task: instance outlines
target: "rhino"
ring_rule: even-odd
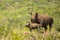
[[[53,23],[53,18],[50,16],[46,14],[41,14],[37,13],[33,14],[35,13],[30,13],[30,18],[32,23],[36,23],[41,25],[42,28],[43,26],[46,32],[47,28],[48,24],[49,26],[49,30],[51,31]]]

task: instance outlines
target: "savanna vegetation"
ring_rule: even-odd
[[[60,40],[60,0],[0,0],[0,40]],[[42,33],[39,34],[37,31],[37,30],[33,30],[33,32],[31,32],[29,31],[29,28],[27,28],[25,26],[27,22],[30,20],[30,14],[29,14],[30,12],[35,13],[36,12],[40,13],[40,14],[47,14],[50,15],[54,19],[53,28],[52,28],[52,32],[49,32],[49,30],[47,30],[48,32],[47,34],[42,34]],[[43,31],[45,30],[42,27],[40,31],[42,32]],[[48,29],[49,29],[49,28]]]

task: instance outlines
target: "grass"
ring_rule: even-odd
[[[35,40],[33,39],[40,40],[60,40],[60,0],[49,0],[51,1],[47,0],[0,0],[0,40]],[[36,31],[38,30],[33,30],[33,32],[31,33],[28,28],[25,27],[26,23],[30,20],[30,14],[28,13],[33,12],[33,13],[37,12],[41,14],[45,14],[45,13],[51,16],[54,20],[53,29],[52,27],[52,32],[49,32],[49,30],[47,30],[47,34],[40,33],[40,34]],[[45,30],[40,30],[43,31]]]

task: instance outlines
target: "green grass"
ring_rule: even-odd
[[[34,40],[32,39],[40,40],[44,39],[45,40],[54,40],[57,39],[55,40],[60,40],[60,0],[49,0],[51,1],[45,0],[0,0],[0,40]],[[26,23],[30,20],[30,14],[28,13],[33,12],[33,13],[37,12],[41,14],[47,14],[51,16],[54,20],[53,29],[52,27],[52,31],[50,34],[49,29],[48,31],[47,29],[48,33],[43,35],[42,33],[38,34],[37,30],[33,30],[33,31],[34,32],[30,33],[29,29],[25,27]],[[44,31],[43,29],[42,31]],[[57,31],[58,31],[58,32],[57,33]],[[55,35],[57,36],[54,36]]]

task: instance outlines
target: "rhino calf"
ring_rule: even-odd
[[[36,23],[28,22],[27,23],[25,27],[27,27],[31,30],[29,31],[32,31],[32,29],[36,29],[39,30],[40,28],[40,24]]]

